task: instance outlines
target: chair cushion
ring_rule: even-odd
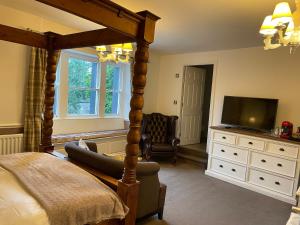
[[[147,134],[150,134],[153,143],[166,143],[167,141],[167,117],[157,114],[153,114],[151,118],[148,122],[147,125],[146,130],[145,130]]]
[[[157,143],[159,144],[153,144],[152,147],[152,151],[155,152],[172,152],[174,151],[171,145],[167,144],[161,144]]]

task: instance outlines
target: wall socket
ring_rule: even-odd
[[[175,105],[177,105],[177,100],[174,100],[173,103]]]
[[[177,78],[181,77],[180,76],[179,73],[176,73],[175,76]]]

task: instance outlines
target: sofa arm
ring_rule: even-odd
[[[163,213],[164,209],[165,201],[167,186],[165,184],[161,183],[160,184],[160,189],[159,198],[158,213],[158,217],[159,219],[163,219]]]
[[[138,162],[136,171],[137,175],[137,177],[144,176],[149,176],[158,174],[160,167],[158,163],[154,162]]]
[[[158,172],[160,168],[158,163],[152,162],[139,162],[137,165],[137,178],[140,182],[140,186],[139,193],[137,213],[137,218],[141,218],[145,216],[153,214],[158,212],[159,201],[160,191],[160,185],[158,176]]]

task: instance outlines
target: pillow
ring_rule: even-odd
[[[86,150],[90,151],[89,147],[88,146],[84,140],[80,139],[78,143],[78,146],[83,149]]]

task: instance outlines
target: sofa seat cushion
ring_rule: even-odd
[[[174,151],[171,145],[167,144],[158,144],[160,143],[156,144],[156,143],[152,145],[152,151],[155,152],[172,152]]]

